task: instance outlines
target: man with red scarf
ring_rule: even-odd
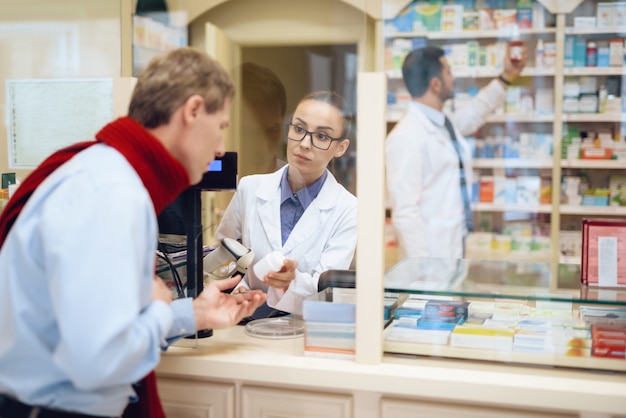
[[[152,372],[168,342],[201,329],[219,329],[235,324],[252,313],[266,298],[261,292],[232,295],[221,292],[238,284],[240,276],[209,285],[198,298],[171,301],[171,293],[155,274],[155,254],[158,232],[157,215],[186,188],[199,182],[211,161],[224,153],[222,130],[227,127],[235,87],[225,70],[206,54],[191,48],[182,48],[154,59],[139,77],[130,104],[128,117],[117,119],[98,132],[94,141],[75,144],[52,155],[24,180],[0,217],[0,417],[120,417],[130,400],[135,407],[127,416],[163,416]]]

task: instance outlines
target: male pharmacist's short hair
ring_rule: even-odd
[[[147,66],[140,74],[130,102],[129,111],[129,117],[135,120],[146,128],[155,128],[169,122],[172,115],[190,96],[199,95],[204,98],[206,111],[211,114],[223,109],[227,100],[233,98],[235,93],[234,83],[229,75],[219,63],[202,51],[189,47],[184,47],[156,57]]]
[[[402,71],[404,82],[408,91],[412,97],[421,97],[426,93],[431,80],[436,77],[440,77],[443,65],[440,60],[444,55],[444,51],[438,47],[428,46],[411,51],[406,57],[402,67]]]

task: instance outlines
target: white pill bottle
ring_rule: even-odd
[[[253,270],[257,278],[261,280],[270,272],[274,271],[278,271],[282,268],[285,258],[280,251],[276,250],[268,254],[253,266]]]

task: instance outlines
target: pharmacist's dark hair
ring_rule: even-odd
[[[427,46],[412,51],[406,57],[403,63],[402,71],[404,82],[409,93],[414,98],[423,96],[428,89],[429,84],[432,79],[441,75],[443,65],[439,59],[444,56],[444,52],[440,47]]]

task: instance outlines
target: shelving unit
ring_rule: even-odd
[[[626,207],[579,205],[568,204],[562,195],[561,185],[563,176],[578,172],[600,180],[613,175],[626,175],[626,160],[602,160],[568,159],[562,152],[562,138],[570,125],[591,131],[608,128],[623,138],[626,133],[626,113],[612,109],[606,113],[563,113],[565,101],[565,83],[573,78],[584,77],[598,78],[598,87],[607,80],[626,77],[626,65],[601,67],[589,66],[565,66],[566,42],[567,37],[576,37],[584,39],[605,40],[616,37],[626,40],[626,26],[594,27],[574,27],[574,16],[595,16],[597,5],[610,0],[582,0],[567,2],[537,0],[545,9],[545,20],[551,27],[524,29],[519,30],[520,37],[525,40],[529,53],[529,61],[517,84],[532,91],[538,86],[551,88],[554,96],[553,114],[529,113],[511,113],[497,112],[489,117],[483,128],[487,133],[498,132],[515,140],[520,132],[536,132],[552,135],[552,155],[545,158],[474,158],[473,168],[484,175],[510,176],[518,173],[531,174],[551,181],[550,202],[543,201],[538,205],[498,204],[479,202],[473,204],[474,212],[483,216],[488,213],[501,218],[519,219],[520,213],[526,213],[530,222],[542,222],[544,227],[548,224],[550,241],[552,245],[550,261],[565,260],[579,262],[580,257],[562,254],[560,250],[561,230],[566,230],[577,224],[580,231],[580,220],[585,217],[613,217],[626,215]],[[392,46],[394,39],[409,39],[422,38],[425,44],[443,45],[474,40],[480,44],[509,39],[509,30],[463,31],[459,32],[425,31],[400,32],[388,30],[384,32],[385,45]],[[451,68],[459,86],[473,84],[479,88],[501,72],[498,68],[477,67],[457,69]],[[556,43],[554,67],[549,68],[536,66],[533,58],[537,39]],[[401,71],[397,69],[386,69],[390,91],[402,86]],[[388,114],[388,130],[401,118],[402,111],[392,105]],[[487,258],[515,258],[516,254],[508,253],[489,254],[473,252]],[[513,4],[504,0],[499,3]]]

